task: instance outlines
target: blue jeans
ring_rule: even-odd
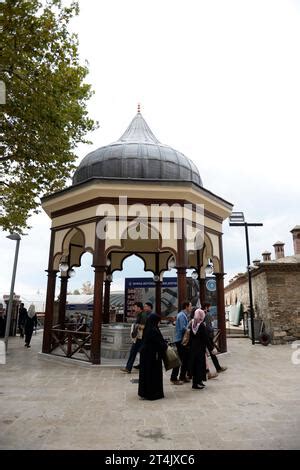
[[[139,354],[142,344],[142,340],[138,339],[137,339],[135,343],[133,343],[131,348],[128,360],[126,365],[126,369],[130,371],[131,371],[136,357],[137,355],[138,352]]]

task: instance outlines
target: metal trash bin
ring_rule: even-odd
[[[254,339],[255,341],[259,341],[259,337],[261,332],[262,320],[260,319],[255,318],[254,321]],[[248,330],[249,338],[252,339],[251,319],[248,315]]]

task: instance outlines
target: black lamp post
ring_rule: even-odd
[[[8,305],[7,310],[6,321],[5,336],[4,338],[5,348],[7,352],[8,344],[8,339],[10,331],[11,317],[12,310],[13,304],[14,288],[16,275],[18,258],[19,248],[21,238],[19,234],[15,233],[13,233],[5,237],[16,242],[15,254],[13,268],[11,283],[10,293]]]
[[[249,292],[250,314],[251,328],[252,344],[255,344],[254,319],[253,299],[252,292],[252,280],[251,276],[250,255],[249,243],[248,228],[250,226],[263,226],[263,223],[246,223],[243,212],[233,212],[229,219],[230,221],[229,226],[244,226],[245,228],[246,245],[247,257],[247,266],[248,276]]]

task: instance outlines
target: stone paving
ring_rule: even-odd
[[[32,338],[32,348],[27,350],[18,336],[9,340],[9,353],[6,365],[0,365],[0,449],[132,449],[173,450],[190,449],[300,449],[300,365],[293,365],[291,359],[293,350],[290,345],[264,347],[259,344],[252,346],[248,339],[228,339],[228,352],[220,357],[221,364],[228,366],[228,370],[209,382],[204,390],[193,391],[190,384],[175,386],[169,383],[170,372],[164,374],[165,399],[152,402],[139,400],[137,396],[137,383],[130,382],[139,374],[124,375],[117,367],[84,367],[39,360],[38,356],[41,346],[42,333]]]

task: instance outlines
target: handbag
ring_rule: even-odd
[[[184,336],[183,334],[183,338],[181,342],[181,343],[183,346],[187,346],[189,344],[190,338],[190,328],[187,328],[185,331]]]
[[[131,330],[130,335],[132,340],[135,340],[137,336],[138,332],[138,326],[140,326],[136,323],[133,323],[131,326]]]
[[[167,371],[174,368],[182,366],[181,365],[181,361],[175,349],[169,345],[168,346],[163,357],[163,360],[166,371]]]

